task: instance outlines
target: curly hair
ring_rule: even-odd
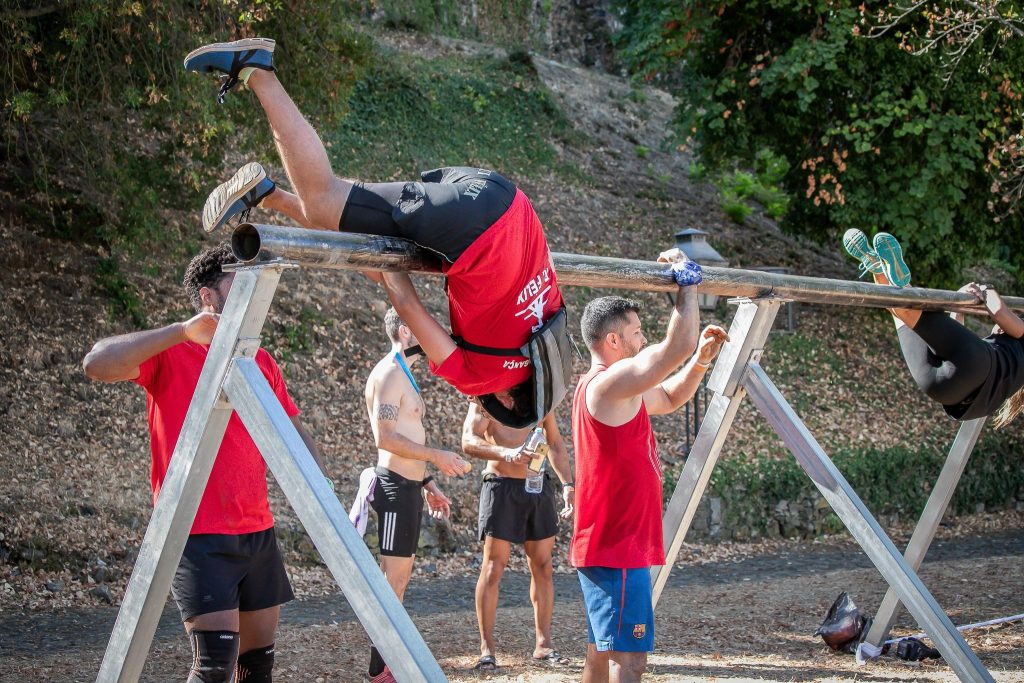
[[[203,250],[193,258],[187,267],[183,281],[184,288],[192,304],[197,312],[202,310],[202,302],[199,290],[204,287],[209,288],[214,288],[224,275],[222,267],[227,264],[237,263],[238,259],[234,257],[230,245],[224,244]]]
[[[386,312],[384,320],[386,333],[392,342],[399,342],[399,335],[398,331],[400,326],[405,324],[404,323],[394,307],[389,307]]]

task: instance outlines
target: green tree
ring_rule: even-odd
[[[696,143],[707,165],[720,168],[752,163],[766,149],[789,162],[783,185],[793,197],[784,223],[790,230],[822,240],[836,240],[847,227],[891,231],[905,241],[917,281],[952,286],[962,278],[964,267],[995,260],[1017,273],[1024,264],[1024,231],[1018,206],[1021,120],[1024,88],[1024,41],[1006,39],[1019,24],[1010,8],[997,17],[975,17],[982,30],[953,42],[943,36],[936,19],[970,5],[946,0],[899,9],[888,3],[861,3],[821,0],[621,0],[619,7],[624,27],[617,38],[622,57],[638,76],[670,86],[682,99],[677,121],[680,139]]]

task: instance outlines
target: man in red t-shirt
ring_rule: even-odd
[[[563,306],[542,226],[527,196],[494,170],[464,167],[441,168],[422,173],[420,181],[375,183],[352,181],[335,176],[323,143],[282,86],[273,67],[274,40],[255,38],[203,46],[185,57],[186,70],[227,74],[221,97],[240,80],[255,92],[266,114],[294,194],[276,186],[259,163],[249,163],[211,193],[204,208],[204,227],[210,232],[257,206],[278,211],[305,227],[398,237],[413,241],[438,257],[447,281],[451,329],[458,342],[427,312],[405,274],[369,275],[384,286],[397,312],[418,338],[433,372],[467,395],[479,397],[492,416],[511,427],[522,428],[536,422],[530,360],[522,355],[495,355],[486,349],[517,350]]]
[[[258,683],[271,681],[276,631],[281,605],[293,597],[274,532],[268,501],[265,462],[236,413],[232,414],[172,583],[172,592],[193,647],[193,660],[188,683],[235,680]],[[154,504],[158,496],[234,276],[221,270],[224,264],[237,262],[227,244],[201,252],[189,264],[183,284],[198,314],[188,320],[160,328],[111,337],[98,341],[82,363],[89,378],[107,382],[133,381],[146,389],[152,461],[151,476]],[[318,449],[299,421],[297,409],[288,394],[278,366],[267,352],[260,348],[255,359],[302,438],[319,463]]]
[[[695,291],[681,284],[665,340],[647,348],[636,302],[615,296],[596,299],[586,306],[581,321],[582,336],[592,356],[591,369],[579,382],[573,401],[573,436],[576,458],[576,517],[569,561],[578,569],[588,622],[588,648],[583,680],[588,681],[639,681],[655,642],[650,567],[664,564],[662,525],[662,470],[649,415],[673,412],[691,398],[727,336],[723,329],[709,325],[698,338],[699,320]],[[677,282],[694,283],[684,255],[677,249],[663,253],[658,260],[672,263]],[[681,370],[670,376],[685,361]]]

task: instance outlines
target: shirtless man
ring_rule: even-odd
[[[421,516],[424,498],[432,517],[440,519],[450,516],[450,501],[426,472],[427,464],[431,463],[448,476],[463,476],[472,466],[455,453],[426,446],[422,421],[425,409],[419,388],[410,370],[418,358],[418,348],[415,336],[402,322],[392,307],[385,315],[385,328],[392,345],[388,354],[378,362],[368,377],[365,390],[366,404],[378,451],[371,506],[377,514],[381,569],[401,602],[409,581],[420,534]],[[388,683],[395,680],[375,647],[371,647],[368,681],[372,683]]]
[[[509,560],[512,543],[523,544],[531,574],[531,599],[534,610],[536,643],[533,655],[535,660],[555,665],[567,664],[567,660],[553,648],[550,631],[554,597],[551,557],[558,528],[554,487],[550,478],[546,476],[541,494],[532,494],[523,490],[531,456],[520,451],[531,430],[507,427],[494,419],[476,401],[472,401],[464,424],[462,446],[468,455],[488,461],[483,477],[479,511],[479,536],[484,541],[483,558],[475,595],[481,655],[475,668],[482,671],[496,670],[494,630],[501,578]],[[549,413],[542,423],[549,449],[549,464],[561,482],[564,505],[560,517],[567,518],[573,514],[574,488],[568,454],[553,413]]]

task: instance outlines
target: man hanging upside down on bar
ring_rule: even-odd
[[[535,409],[530,358],[507,351],[519,348],[563,307],[542,225],[527,197],[512,182],[491,170],[463,167],[442,168],[422,173],[421,181],[372,183],[345,180],[334,175],[323,143],[278,80],[273,65],[274,40],[257,38],[208,45],[191,52],[184,61],[187,70],[228,75],[219,95],[221,99],[239,81],[245,82],[258,98],[266,114],[293,193],[278,188],[259,163],[249,163],[210,194],[203,211],[204,228],[210,233],[234,218],[241,220],[255,206],[278,211],[305,227],[406,238],[438,256],[447,281],[451,327],[456,340],[426,311],[406,273],[370,275],[383,285],[400,316],[418,338],[434,372],[465,394],[478,397],[491,415],[509,426],[526,427],[547,411]]]

